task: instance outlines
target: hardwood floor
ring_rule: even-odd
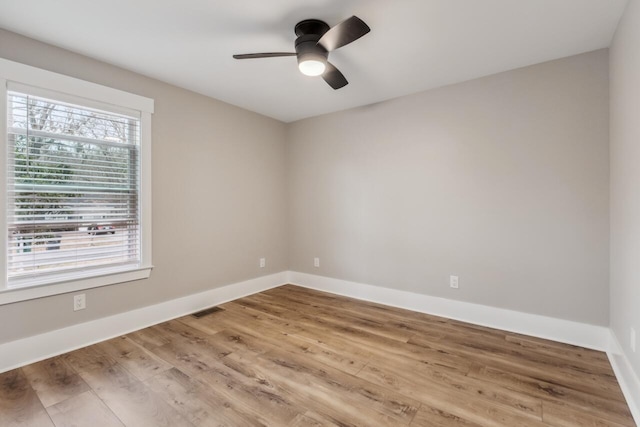
[[[200,318],[186,316],[18,369],[0,375],[0,426],[129,426],[442,426],[635,426],[605,353],[342,297],[287,285],[219,306],[224,309]]]

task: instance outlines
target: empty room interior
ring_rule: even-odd
[[[636,426],[640,421],[640,17],[640,0],[386,0],[162,1],[0,0],[0,129],[4,143],[0,164],[2,215],[0,262],[5,279],[0,283],[0,426]]]

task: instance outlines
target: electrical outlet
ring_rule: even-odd
[[[265,268],[266,266],[266,259],[264,258],[260,258],[259,261],[259,267],[261,268]]]
[[[314,267],[319,268],[320,266],[320,259],[317,257],[315,257],[314,260]]]
[[[451,275],[449,283],[450,283],[450,287],[453,288],[458,289],[459,287],[459,280],[458,276]]]
[[[634,328],[632,326],[630,329],[630,345],[631,349],[635,354],[636,350],[636,332]]]
[[[86,294],[77,294],[79,295],[74,295],[74,307],[73,305],[74,311],[82,310],[86,308]]]

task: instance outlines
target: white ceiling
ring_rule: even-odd
[[[177,85],[286,122],[376,102],[437,87],[609,46],[627,0],[231,0],[120,0],[98,1],[76,0],[0,0],[0,27]],[[319,18],[332,26],[351,15],[357,15],[371,27],[371,32],[359,40],[332,53],[329,60],[340,69],[351,84],[335,92],[319,77],[306,77],[297,70],[295,57],[237,61],[231,54],[293,50],[295,24],[302,19]]]

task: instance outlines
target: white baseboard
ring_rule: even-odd
[[[614,332],[611,330],[611,346],[607,354],[619,384],[627,401],[631,412],[637,425],[640,425],[640,381],[631,364],[624,353]]]
[[[467,322],[475,324],[584,347],[607,352],[610,342],[610,333],[608,327],[592,325],[566,320],[476,304],[364,284],[292,271],[289,275],[289,282],[295,285],[401,308]]]
[[[0,373],[118,336],[213,306],[282,285],[287,283],[288,272],[282,272],[229,285],[154,305],[83,323],[10,342],[0,344]]]

